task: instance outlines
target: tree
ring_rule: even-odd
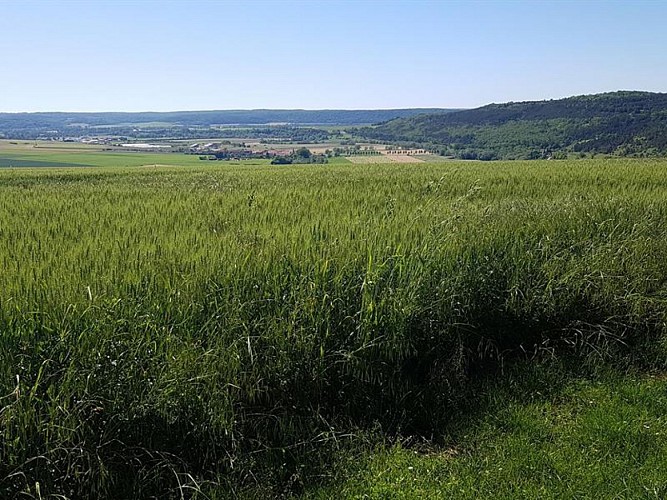
[[[307,159],[311,158],[312,153],[307,148],[303,147],[298,149],[295,153],[298,158]]]

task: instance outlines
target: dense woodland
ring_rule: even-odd
[[[393,120],[375,127],[367,127],[356,131],[362,137],[378,141],[407,142],[429,147],[443,154],[465,159],[517,159],[556,158],[574,154],[582,155],[605,154],[624,156],[661,156],[667,154],[667,94],[642,92],[615,92],[548,101],[493,104],[475,109],[437,115],[431,114]]]

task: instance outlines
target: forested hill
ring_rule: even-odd
[[[361,125],[377,123],[397,118],[408,117],[424,113],[435,114],[452,110],[434,108],[415,108],[411,109],[367,110],[268,110],[264,109],[250,110],[196,111],[123,113],[119,112],[91,113],[61,113],[55,112],[33,113],[0,113],[0,132],[11,130],[43,129],[65,131],[69,128],[122,126],[149,124],[159,124],[164,126],[185,127],[208,127],[218,125],[262,125],[276,123],[283,123],[295,125]]]
[[[574,153],[583,155],[597,153],[631,156],[667,155],[667,93],[620,91],[611,93],[572,97],[558,100],[495,104],[473,109],[438,115],[430,114],[393,120],[375,127],[367,127],[359,130],[360,136],[381,141],[410,142],[439,149],[443,154],[473,159],[558,157]]]

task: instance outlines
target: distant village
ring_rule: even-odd
[[[253,159],[271,159],[279,157],[288,157],[294,154],[294,149],[253,149],[243,145],[237,146],[214,142],[207,143],[195,143],[190,145],[188,149],[188,153],[200,155],[200,159],[213,160],[230,160]]]

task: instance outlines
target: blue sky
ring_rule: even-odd
[[[114,111],[276,108],[338,108],[473,107],[496,102],[544,99],[624,89],[667,92],[667,1],[356,1],[89,1],[85,2],[0,0],[0,111]]]

